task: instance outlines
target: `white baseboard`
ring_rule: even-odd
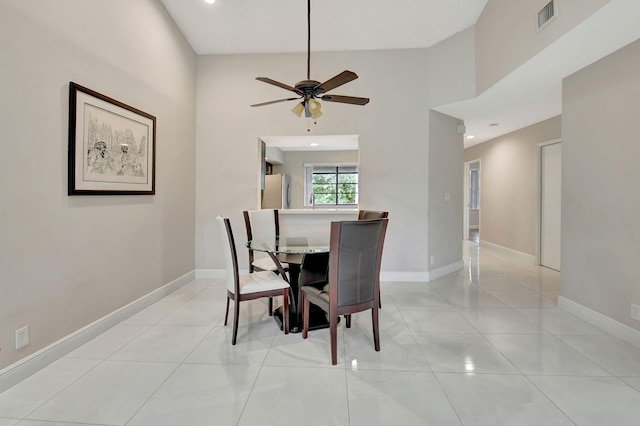
[[[380,276],[381,281],[419,282],[421,281],[428,282],[433,273],[442,269],[449,268],[447,267],[429,272],[425,271],[421,272],[385,271],[381,271]],[[196,279],[222,279],[226,278],[226,270],[216,269],[198,269],[196,272]],[[436,276],[436,278],[454,271],[463,267],[462,261],[459,261],[460,265],[454,268],[450,271]],[[240,273],[245,274],[249,273],[248,270],[241,270]]]
[[[430,271],[416,272],[390,271],[381,271],[380,276],[380,281],[417,282],[426,282],[431,281],[454,272],[463,268],[464,264],[462,260]]]
[[[194,272],[197,279],[226,279],[226,269],[198,269]]]
[[[464,267],[464,262],[462,260],[433,270],[428,272],[428,281],[431,281],[454,272],[460,270]]]
[[[461,269],[465,266],[462,260],[431,271],[412,272],[396,271],[381,271],[380,276],[381,281],[417,282],[427,282],[441,277]],[[226,270],[222,269],[198,269],[196,272],[196,279],[222,279],[226,278]],[[249,270],[240,270],[240,274],[247,274]]]
[[[386,281],[413,282],[424,282],[428,281],[428,272],[413,272],[391,271],[380,271],[380,280],[384,282]]]
[[[167,295],[194,280],[196,275],[194,270],[120,308],[84,327],[64,337],[42,349],[5,368],[0,371],[0,392],[6,390],[79,347],[136,313],[162,299]]]
[[[409,272],[401,271],[381,271],[380,276],[381,281],[417,282],[427,282],[441,277],[461,269],[465,266],[461,259],[460,261],[436,269],[431,271]],[[226,278],[226,270],[222,269],[198,269],[196,272],[196,279],[222,279]],[[240,273],[245,274],[249,273],[248,270],[241,270]]]
[[[559,308],[607,332],[612,335],[633,345],[640,348],[640,331],[634,329],[613,319],[575,302],[560,295],[557,300],[557,304]]]
[[[197,269],[195,272],[196,279],[226,279],[226,269]],[[248,274],[249,270],[240,269],[239,272],[241,274]]]
[[[502,246],[489,242],[480,239],[480,246],[485,246],[494,249],[502,254],[527,263],[536,265],[536,256],[532,255]]]

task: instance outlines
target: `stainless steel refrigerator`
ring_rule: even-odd
[[[290,204],[290,175],[282,174],[265,175],[265,188],[262,194],[262,209],[288,209]]]

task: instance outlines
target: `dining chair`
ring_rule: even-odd
[[[227,326],[230,300],[234,300],[234,316],[232,340],[232,345],[236,345],[239,317],[239,307],[241,302],[266,297],[270,299],[279,296],[283,296],[283,329],[285,334],[289,334],[289,293],[290,285],[280,274],[276,274],[271,271],[258,271],[241,275],[239,271],[236,247],[230,222],[228,218],[217,216],[219,226],[222,238],[223,250],[225,258],[225,266],[227,273],[227,297],[224,326]]]
[[[328,254],[305,255],[302,263],[299,284],[301,286],[310,285],[323,287],[328,281]],[[384,218],[388,218],[388,211],[362,210],[358,210],[358,220],[366,220]],[[351,315],[344,315],[345,327],[350,329],[351,323]],[[381,298],[379,298],[379,308],[382,308],[381,303]]]
[[[262,210],[253,210],[243,211],[243,213],[248,241],[258,238],[279,238],[279,215],[277,209],[264,209]],[[271,257],[265,253],[257,253],[249,247],[249,272],[260,271],[271,271],[278,274],[277,266]],[[269,298],[269,307],[268,311],[270,317],[273,312],[273,301]],[[286,262],[280,262],[283,269],[287,270],[289,266]]]
[[[337,364],[337,332],[338,316],[351,314],[371,309],[372,315],[374,346],[376,351],[380,350],[378,317],[380,288],[379,278],[382,254],[388,219],[377,219],[373,220],[331,222],[329,269],[329,283],[322,288],[307,286],[302,287],[302,295],[303,339],[308,337],[310,303],[316,305],[326,312],[329,317],[332,365]]]
[[[300,285],[313,285],[326,284],[328,281],[328,253],[305,255],[302,264],[300,276]],[[358,220],[363,220],[383,218],[388,218],[388,211],[359,210],[358,215]]]

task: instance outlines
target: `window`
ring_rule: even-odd
[[[358,169],[357,165],[349,164],[340,164],[336,165],[322,164],[305,164],[305,206],[311,206],[315,205],[324,206],[333,206],[358,205]]]
[[[479,210],[480,206],[480,201],[479,199],[480,195],[479,174],[479,170],[470,170],[469,183],[469,208],[472,210]]]

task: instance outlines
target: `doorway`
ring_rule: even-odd
[[[561,270],[561,144],[558,140],[547,144],[541,145],[540,156],[540,265],[559,271]]]
[[[481,163],[479,159],[464,163],[464,190],[463,188],[464,198],[463,227],[463,239],[472,241],[478,243],[480,242],[480,177]]]

